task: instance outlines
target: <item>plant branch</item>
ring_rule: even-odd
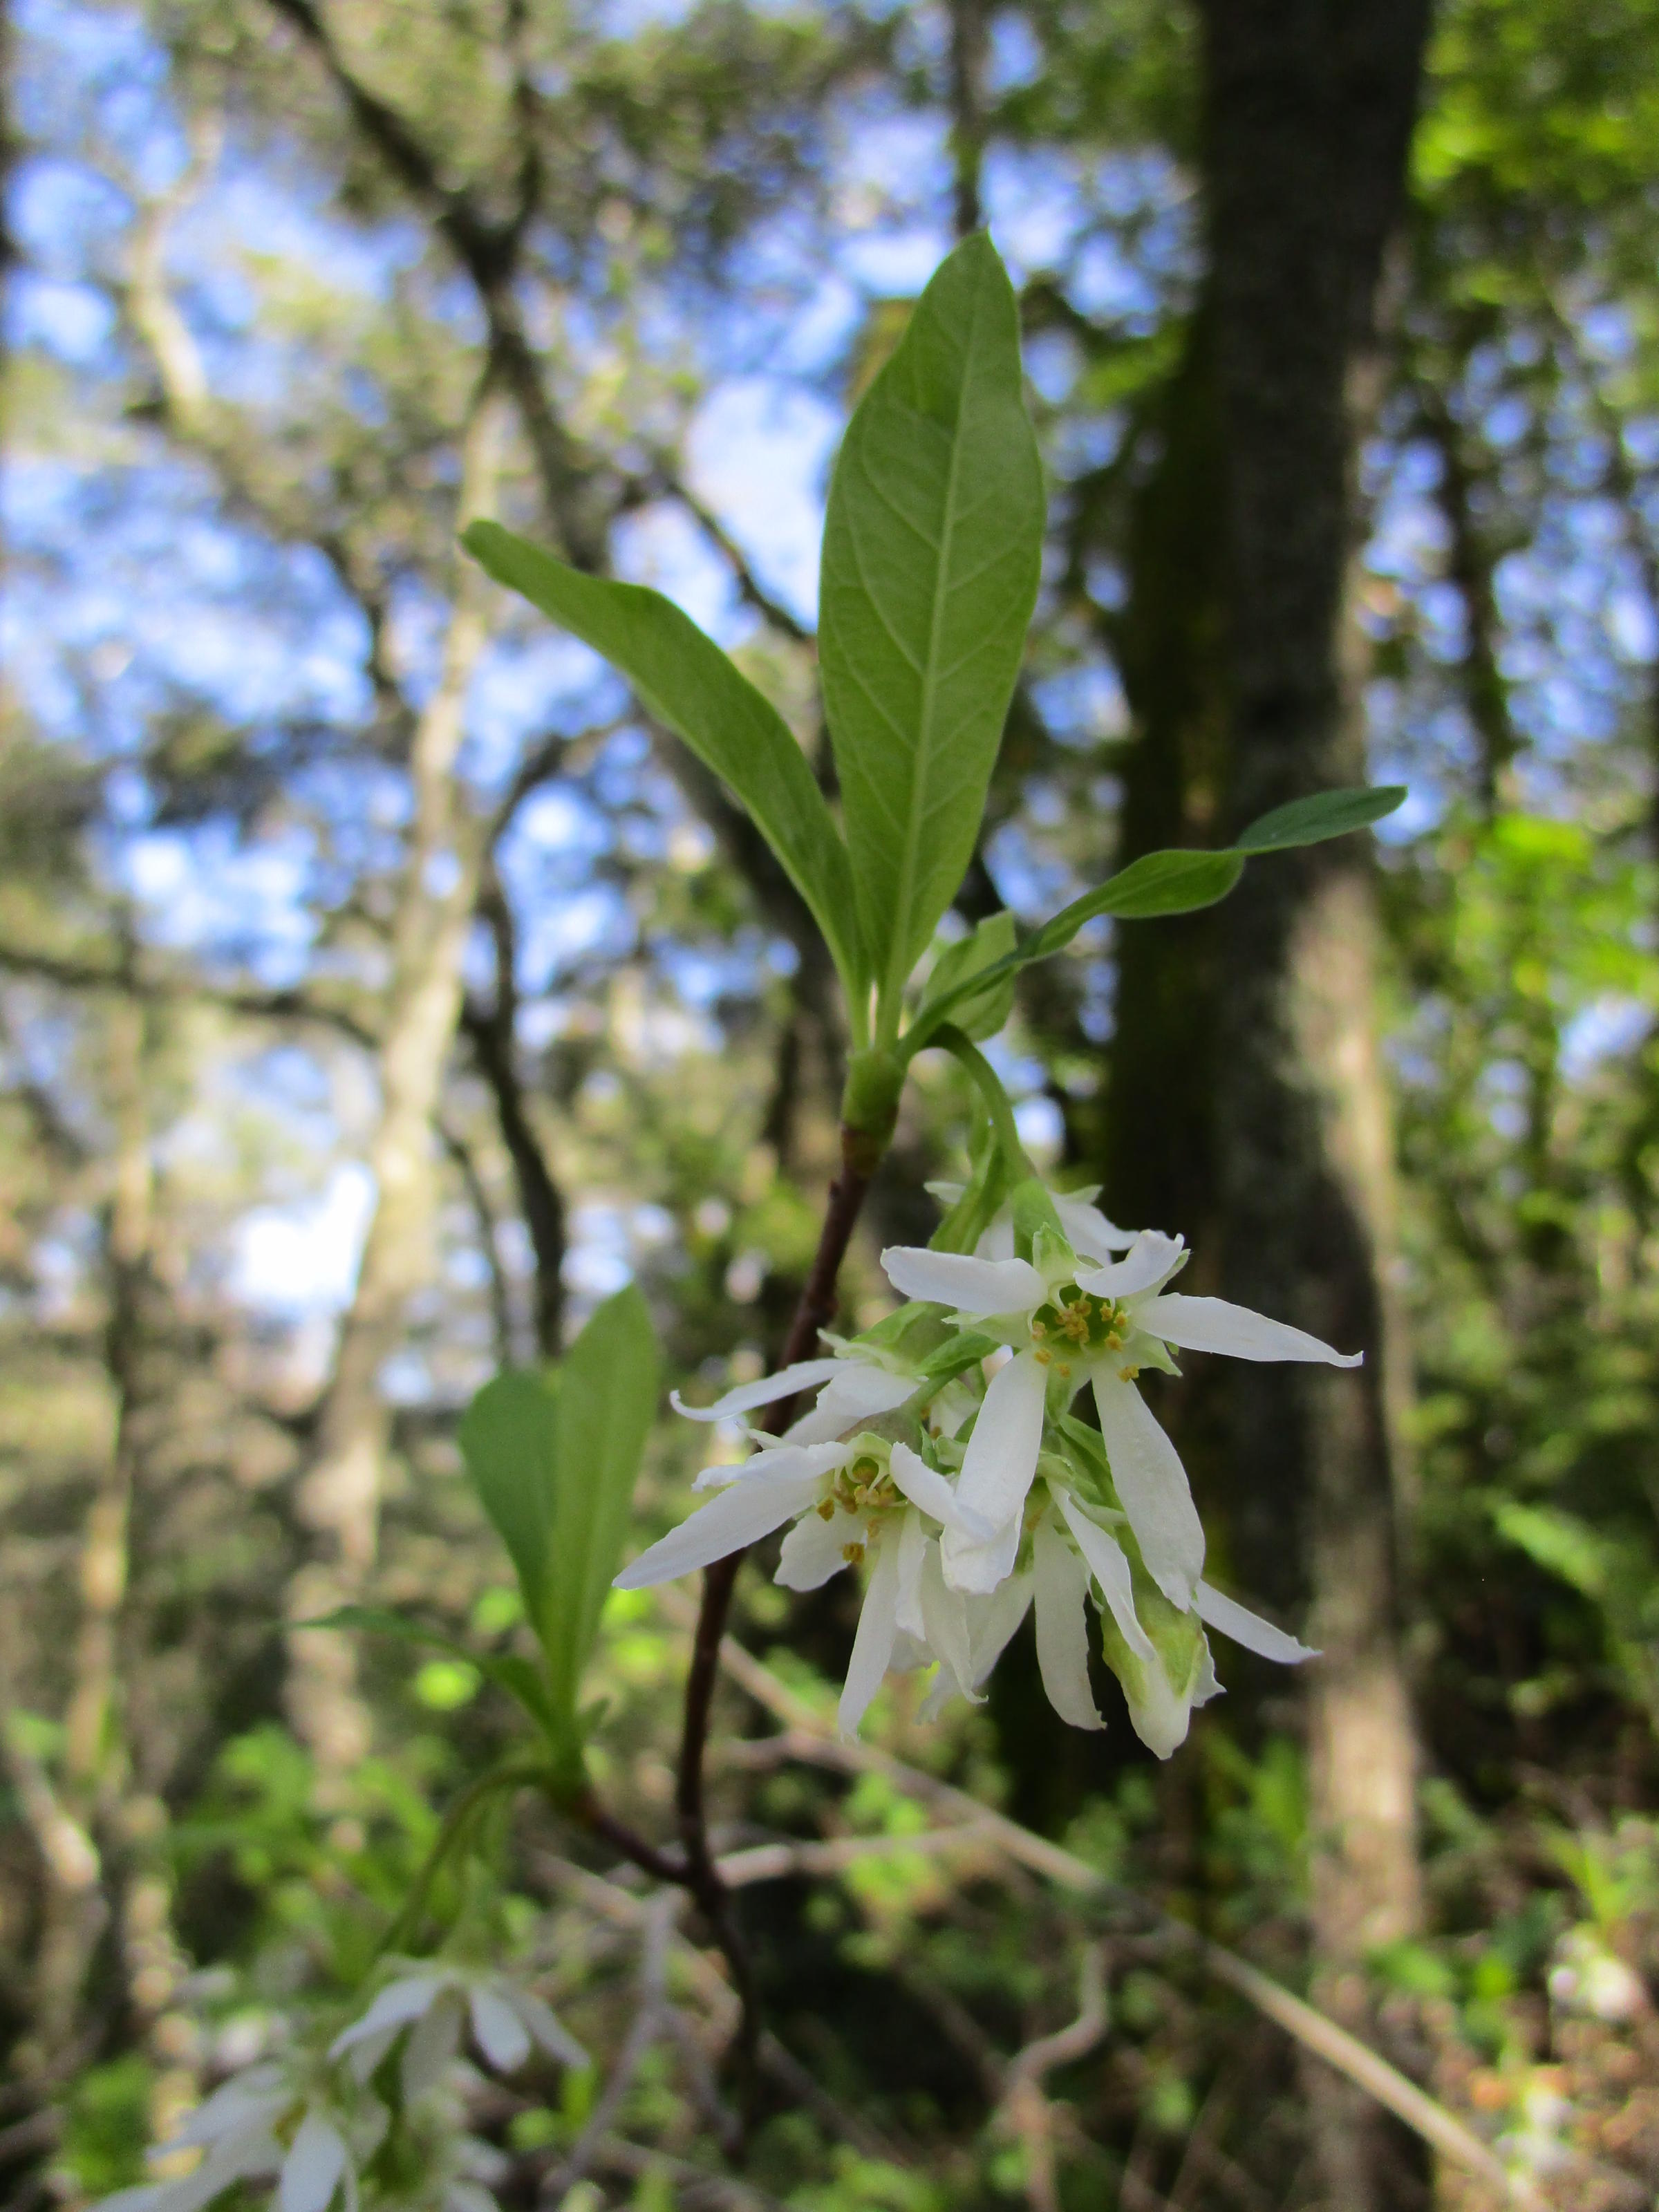
[[[714,1689],[731,1601],[744,1553],[739,1550],[706,1570],[685,1691],[681,1749],[677,1776],[676,1805],[690,1890],[714,1929],[729,1961],[744,2003],[738,2051],[746,2072],[752,2074],[760,2025],[750,1964],[734,1926],[727,1889],[709,1850],[703,1786],[703,1770]],[[783,1368],[809,1358],[816,1349],[821,1331],[835,1314],[836,1279],[869,1185],[869,1176],[855,1164],[856,1139],[842,1130],[842,1167],[830,1191],[819,1243],[778,1362]],[[784,1401],[769,1417],[775,1433],[787,1426],[793,1401]]]
[[[1161,1935],[1189,1951],[1204,1967],[1308,2051],[1364,2091],[1450,2162],[1482,2179],[1513,2206],[1536,2207],[1539,2200],[1523,2177],[1512,2173],[1469,2127],[1355,2036],[1231,1951],[1133,1891],[1112,1882],[1086,1861],[983,1805],[969,1795],[870,1745],[838,1740],[827,1717],[729,1637],[720,1646],[719,1662],[750,1697],[784,1724],[797,1757],[850,1772],[878,1772],[897,1787],[949,1811],[1017,1863],[1072,1893],[1118,1904],[1154,1923]],[[666,1590],[662,1601],[669,1618],[689,1618]]]

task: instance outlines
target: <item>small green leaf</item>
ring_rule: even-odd
[[[761,830],[814,916],[829,945],[852,1006],[863,1004],[864,969],[853,916],[853,891],[847,849],[802,750],[780,714],[713,641],[671,600],[647,587],[595,577],[577,570],[495,523],[480,520],[462,534],[466,549],[495,580],[514,590],[613,664],[625,676],[647,709],[674,731],[698,758],[727,784]]]
[[[1083,895],[1041,927],[1020,950],[1023,961],[1045,957],[1067,945],[1086,921],[1103,915],[1124,919],[1146,919],[1197,909],[1215,903],[1231,890],[1242,873],[1243,860],[1236,852],[1173,849],[1146,854],[1094,890]]]
[[[560,1364],[557,1472],[547,1595],[540,1618],[555,1699],[574,1711],[581,1674],[598,1633],[600,1613],[624,1549],[635,1479],[657,1408],[659,1371],[655,1339],[647,1309],[639,1291],[631,1285],[599,1307]]]
[[[514,1565],[530,1620],[540,1636],[554,1515],[557,1451],[557,1373],[544,1370],[504,1372],[478,1392],[459,1425],[459,1441],[471,1478]]]
[[[1363,828],[1395,811],[1408,795],[1404,785],[1348,788],[1315,794],[1272,810],[1250,824],[1236,841],[1235,850],[1247,854],[1265,853],[1313,844]]]
[[[933,968],[917,1016],[927,1013],[930,1004],[951,993],[950,1018],[969,1039],[982,1040],[996,1034],[1006,1022],[1013,1004],[1014,969],[1006,963],[1017,947],[1014,916],[1005,909],[981,921],[969,935],[945,950]],[[957,988],[994,966],[996,969],[981,990],[969,992]]]
[[[860,931],[888,1024],[896,1024],[901,990],[958,885],[974,848],[1038,584],[1044,513],[1041,463],[1023,398],[1018,303],[997,252],[981,234],[967,240],[941,264],[918,301],[902,338],[856,409],[835,466],[825,520],[821,595],[820,655],[827,714],[839,774]]]

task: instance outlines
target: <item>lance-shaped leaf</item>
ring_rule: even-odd
[[[557,1480],[544,1639],[556,1698],[575,1701],[580,1675],[597,1636],[601,1608],[622,1561],[635,1484],[659,1399],[659,1361],[653,1328],[642,1296],[631,1285],[599,1307],[560,1364]]]
[[[654,1337],[643,1299],[632,1285],[599,1306],[555,1371],[504,1373],[480,1391],[460,1425],[459,1440],[470,1475],[516,1567],[528,1613],[546,1657],[552,1708],[568,1736],[574,1735],[580,1679],[597,1633],[599,1612],[623,1548],[635,1479],[657,1404],[658,1366]]]
[[[1405,785],[1347,788],[1314,794],[1280,806],[1257,818],[1237,839],[1234,849],[1247,854],[1261,854],[1321,842],[1368,825],[1395,811],[1408,795]]]
[[[855,928],[847,848],[801,749],[780,714],[715,644],[672,601],[647,587],[598,578],[571,567],[493,521],[479,520],[465,531],[462,543],[494,579],[518,592],[606,659],[627,678],[641,702],[727,785],[757,824],[807,905],[829,945],[851,1004],[861,999],[864,970]]]
[[[860,928],[875,981],[890,1012],[970,859],[1037,588],[1044,516],[1041,462],[1023,400],[1017,301],[996,252],[983,235],[969,239],[941,264],[917,303],[902,341],[855,410],[832,476],[823,541],[819,642],[827,713],[842,791]]]
[[[1261,817],[1242,834],[1236,846],[1217,851],[1172,848],[1144,855],[1095,890],[1084,894],[1030,934],[1015,950],[968,975],[934,975],[901,1050],[907,1056],[924,1048],[946,1021],[960,1027],[957,1006],[976,1006],[1022,967],[1064,950],[1087,921],[1104,915],[1124,920],[1150,919],[1191,911],[1215,903],[1234,887],[1249,857],[1324,842],[1366,826],[1398,809],[1407,795],[1406,786],[1342,789],[1294,801]]]

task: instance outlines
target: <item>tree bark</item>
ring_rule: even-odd
[[[472,563],[457,561],[455,593],[438,685],[416,721],[409,759],[415,817],[392,927],[392,961],[380,1048],[381,1107],[368,1158],[376,1196],[354,1296],[343,1323],[334,1373],[319,1415],[317,1455],[299,1491],[299,1516],[318,1537],[318,1554],[295,1577],[287,1598],[290,1620],[313,1619],[356,1596],[374,1561],[391,1415],[378,1378],[402,1331],[407,1298],[428,1279],[434,1197],[434,1127],[444,1068],[462,1006],[462,957],[477,902],[484,837],[455,775],[469,683],[487,639],[487,581]],[[288,1708],[294,1727],[313,1756],[325,1802],[369,1748],[368,1711],[356,1694],[353,1648],[347,1637],[312,1630],[289,1638]],[[496,403],[482,396],[467,430],[461,503],[463,518],[489,511],[496,478],[501,427]]]
[[[1388,1327],[1393,1237],[1392,1144],[1376,1024],[1376,904],[1367,850],[1355,837],[1254,866],[1230,906],[1224,940],[1218,1155],[1229,1295],[1367,1355],[1363,1370],[1242,1365],[1231,1378],[1238,1570],[1271,1602],[1309,1613],[1323,1657],[1307,1670],[1314,1944],[1317,2000],[1350,2027],[1366,2026],[1365,1953],[1413,1925],[1420,1902],[1413,1815],[1417,1745],[1400,1644],[1395,1497],[1401,1472],[1390,1367],[1405,1355]],[[1385,246],[1399,212],[1427,15],[1421,0],[1210,0],[1205,10],[1206,163],[1218,364],[1227,447],[1227,541],[1231,576],[1230,828],[1294,797],[1364,780],[1363,718],[1351,653],[1345,659],[1343,603],[1356,533],[1355,415],[1376,373],[1374,313]],[[1371,2114],[1344,2087],[1310,2078],[1308,2092],[1328,2203],[1357,2212],[1392,2202],[1401,2165]]]

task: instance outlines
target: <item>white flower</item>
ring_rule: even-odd
[[[1103,1264],[1135,1243],[1137,1232],[1121,1229],[1109,1220],[1092,1203],[1101,1187],[1093,1184],[1065,1194],[1042,1187],[1067,1241],[1079,1256]],[[1004,1204],[975,1245],[975,1256],[994,1260],[1015,1257],[1015,1235],[1012,1202]],[[925,1189],[948,1209],[963,1196],[965,1186],[945,1181],[926,1183]]]
[[[894,1410],[918,1391],[923,1379],[896,1356],[853,1344],[836,1355],[793,1364],[769,1376],[734,1388],[707,1407],[688,1407],[677,1391],[670,1395],[675,1410],[693,1421],[713,1422],[739,1419],[749,1413],[813,1389],[819,1392],[813,1407],[793,1424],[779,1442],[806,1446],[843,1436],[850,1428]]]
[[[193,2172],[177,2179],[124,2190],[103,2200],[98,2212],[198,2212],[236,2184],[276,2179],[272,2212],[325,2212],[341,2196],[349,2212],[356,2212],[359,2201],[357,2172],[379,2146],[390,2117],[378,2101],[361,2096],[346,2110],[315,2082],[273,2063],[253,2067],[227,2081],[190,2116],[171,2139],[149,2154],[156,2160],[190,2148],[201,2148],[206,2154]]]
[[[781,1586],[802,1592],[820,1587],[844,1566],[868,1565],[871,1571],[838,1716],[843,1734],[854,1734],[888,1669],[938,1660],[964,1694],[974,1694],[968,1631],[961,1595],[947,1586],[939,1556],[939,1531],[983,1539],[987,1528],[961,1508],[952,1481],[908,1444],[865,1431],[837,1442],[774,1444],[738,1466],[705,1468],[696,1486],[720,1486],[718,1495],[617,1575],[617,1587],[641,1589],[709,1565],[791,1522],[775,1578]]]
[[[536,2046],[566,2066],[584,2067],[588,2055],[542,2000],[498,1973],[435,1960],[422,1963],[383,1987],[362,2015],[336,2037],[328,2051],[331,2060],[348,2059],[349,2070],[359,2082],[368,2081],[400,2035],[409,2034],[400,2064],[404,2102],[412,2104],[443,2081],[458,2051],[468,2022],[477,2047],[494,2070],[507,2075],[519,2070]]]
[[[1252,1359],[1359,1364],[1309,1335],[1219,1299],[1170,1295],[1164,1286],[1188,1257],[1181,1240],[1143,1231],[1123,1258],[1085,1267],[1066,1238],[1043,1231],[1035,1238],[1033,1260],[951,1254],[919,1248],[890,1248],[881,1255],[889,1278],[903,1295],[951,1308],[959,1324],[1010,1345],[1016,1355],[993,1376],[966,1451],[957,1495],[963,1513],[990,1525],[994,1534],[981,1540],[966,1528],[947,1531],[943,1549],[946,1579],[966,1592],[988,1595],[1013,1569],[1050,1401],[1061,1412],[1085,1383],[1091,1384],[1114,1485],[1149,1572],[1171,1603],[1183,1613],[1191,1607],[1204,1564],[1205,1539],[1179,1456],[1133,1385],[1142,1366],[1176,1370],[1169,1348],[1221,1352]],[[1121,1235],[1109,1224],[1090,1235],[1097,1247]]]

